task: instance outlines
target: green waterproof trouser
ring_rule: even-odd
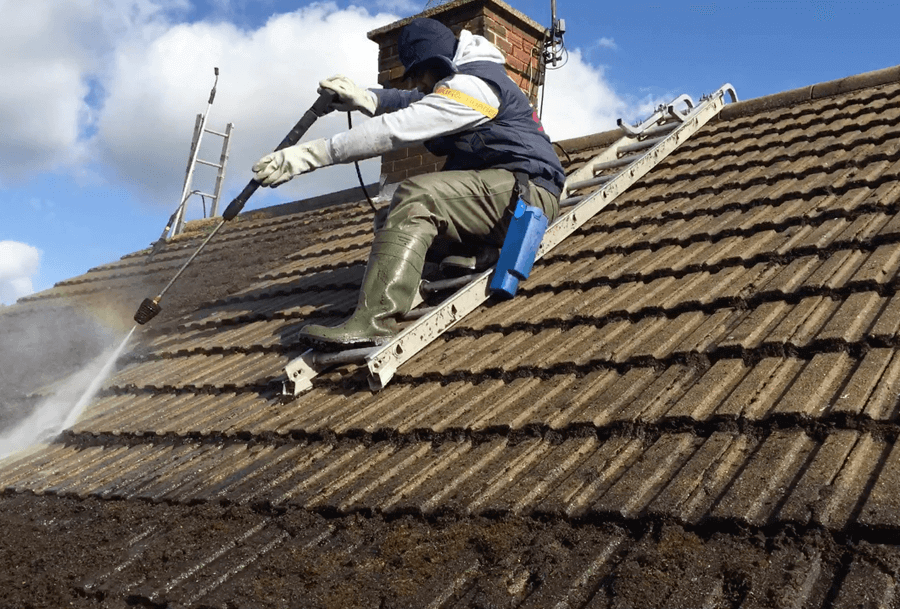
[[[394,194],[384,228],[407,231],[420,236],[429,246],[438,235],[453,242],[470,244],[479,243],[501,247],[515,207],[515,177],[512,172],[502,169],[477,170],[441,172],[412,177],[402,182]],[[558,198],[544,189],[530,183],[531,205],[541,208],[551,224],[559,214]]]

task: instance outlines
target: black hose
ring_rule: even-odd
[[[358,161],[354,161],[354,164],[360,185],[361,189],[373,211],[377,213],[378,211],[369,195],[366,190]],[[351,112],[347,111],[348,123],[348,128],[352,128],[352,121]]]

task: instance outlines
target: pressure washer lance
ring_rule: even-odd
[[[231,202],[222,214],[223,219],[207,237],[157,296],[153,299],[147,298],[142,302],[134,316],[134,320],[139,324],[145,324],[157,315],[161,310],[159,303],[162,297],[226,222],[236,217],[251,196],[259,188],[260,183],[252,179],[238,196]],[[275,149],[277,151],[296,144],[317,119],[331,111],[330,107],[336,96],[333,91],[324,91],[316,101]]]

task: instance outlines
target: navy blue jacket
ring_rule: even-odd
[[[498,168],[527,173],[531,181],[557,196],[561,193],[565,179],[564,171],[550,141],[526,96],[509,78],[503,65],[489,61],[474,61],[458,66],[458,73],[473,75],[493,85],[499,93],[500,107],[497,117],[474,128],[426,141],[424,146],[435,155],[448,157],[442,170],[468,170]],[[420,92],[391,89],[372,90],[379,99],[378,113],[404,108],[423,97]]]
[[[475,61],[458,66],[459,73],[475,76],[491,84],[499,91],[501,104],[498,115],[493,119],[472,129],[427,141],[424,146],[431,152],[439,156],[448,156],[443,170],[461,170],[499,168],[527,173],[531,181],[557,196],[561,193],[565,179],[565,174],[549,138],[524,93],[511,81],[502,65],[488,61]]]

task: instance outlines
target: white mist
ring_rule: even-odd
[[[12,428],[0,434],[0,459],[37,443],[50,440],[66,429],[75,424],[87,406],[91,402],[110,373],[124,350],[135,330],[135,325],[116,348],[108,350],[91,362],[84,368],[70,377],[62,388],[42,402],[28,417]]]

